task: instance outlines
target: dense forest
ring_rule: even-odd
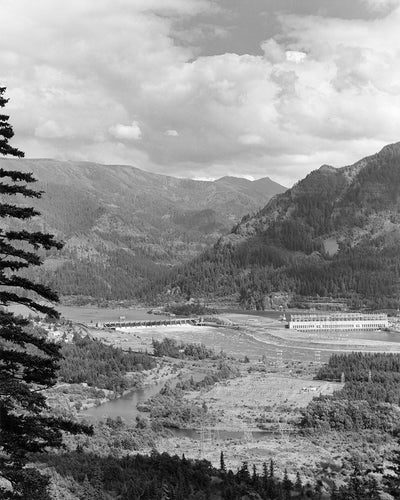
[[[321,481],[314,484],[304,483],[298,473],[295,481],[290,480],[285,472],[283,479],[276,476],[274,462],[264,463],[261,471],[244,462],[237,472],[227,471],[224,464],[224,457],[222,453],[218,470],[205,460],[189,460],[184,457],[172,456],[165,453],[161,454],[154,452],[150,456],[137,455],[118,458],[111,456],[103,457],[79,451],[61,455],[52,455],[46,458],[47,463],[60,475],[64,477],[69,489],[83,500],[107,500],[111,498],[117,498],[121,500],[133,500],[137,499],[148,500],[160,499],[181,500],[238,500],[251,499],[258,500],[321,499],[342,500],[380,500],[380,490],[373,476],[366,475],[355,469],[348,483],[337,489],[334,485],[330,494],[324,494]]]
[[[381,500],[383,492],[391,493],[396,499],[399,491],[398,484],[400,479],[399,472],[396,468],[399,462],[400,453],[395,451],[393,473],[383,477],[382,484],[378,484],[373,471],[364,472],[355,466],[348,482],[339,487],[332,483],[330,492],[326,493],[321,481],[311,484],[302,480],[301,475],[297,472],[295,480],[289,479],[286,469],[283,477],[278,477],[275,472],[275,464],[272,459],[268,464],[264,463],[261,470],[244,462],[236,472],[226,469],[224,455],[221,451],[219,468],[213,467],[207,460],[189,460],[184,457],[172,456],[165,453],[160,454],[154,451],[149,455],[101,456],[78,449],[78,451],[37,458],[46,462],[56,474],[57,484],[52,485],[54,498],[65,498],[65,490],[69,491],[82,500],[109,500],[118,498],[120,500],[153,500],[158,499],[181,500],[288,500],[292,499],[337,500]]]
[[[216,247],[190,263],[179,268],[174,268],[154,281],[150,281],[138,291],[138,297],[147,302],[157,302],[172,290],[185,297],[201,297],[205,300],[237,294],[240,305],[248,309],[264,310],[265,306],[265,297],[276,291],[285,291],[294,297],[325,297],[345,299],[352,308],[364,305],[375,308],[396,308],[400,305],[399,298],[400,256],[397,245],[380,249],[382,242],[378,240],[368,241],[354,248],[343,248],[335,257],[330,258],[319,253],[308,256],[293,255],[284,248],[270,244],[264,235],[238,246],[226,245],[222,248]]]
[[[264,309],[267,296],[275,291],[287,292],[295,302],[297,297],[321,297],[345,299],[351,307],[399,308],[400,277],[399,230],[400,219],[398,202],[400,195],[400,148],[395,145],[366,160],[362,170],[357,165],[340,169],[324,166],[310,174],[291,189],[273,198],[266,207],[253,217],[246,217],[235,227],[230,235],[222,239],[213,247],[186,265],[176,267],[140,288],[137,295],[141,300],[156,301],[172,293],[203,298],[223,297],[235,294],[243,307],[250,309]],[[334,252],[326,246],[326,241],[332,239],[337,247]]]
[[[138,250],[134,254],[125,248],[120,248],[113,251],[109,251],[99,258],[79,259],[77,255],[71,254],[66,255],[62,266],[56,266],[42,271],[44,281],[65,296],[81,296],[104,301],[111,300],[123,300],[134,299],[134,289],[164,274],[169,268],[159,263],[154,263],[151,256]]]
[[[94,386],[98,388],[113,390],[118,393],[120,393],[129,388],[139,387],[141,376],[127,376],[127,372],[140,372],[143,370],[154,368],[156,364],[153,358],[148,354],[129,351],[124,351],[121,349],[106,345],[99,341],[90,339],[89,337],[82,338],[76,336],[73,343],[67,343],[63,345],[62,350],[63,358],[60,365],[59,374],[60,381],[71,383],[86,383],[90,386]]]
[[[372,353],[350,353],[352,354],[333,355],[326,366],[321,367],[316,377],[316,379],[337,381],[345,379],[344,387],[330,396],[323,396],[313,399],[304,411],[303,416],[302,426],[308,428],[314,428],[322,430],[349,430],[378,429],[395,434],[400,431],[399,421],[400,411],[398,407],[400,402],[400,354]]]

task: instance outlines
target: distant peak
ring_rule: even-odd
[[[245,183],[252,182],[247,179],[243,177],[227,176],[225,176],[220,178],[213,182],[221,182],[240,183]]]
[[[337,169],[330,165],[326,164],[323,164],[319,169],[320,172],[327,172],[325,173],[337,172]]]
[[[378,154],[379,156],[390,157],[400,157],[400,141],[396,143],[390,144],[383,147],[382,149]]]

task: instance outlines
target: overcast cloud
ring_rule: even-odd
[[[265,35],[259,38],[258,51],[247,51],[244,37],[241,51],[210,54],[210,38],[221,39],[235,33],[235,12],[223,0],[68,0],[0,0],[2,27],[0,35],[0,84],[7,86],[10,102],[7,109],[16,133],[14,145],[21,147],[28,157],[46,157],[129,164],[156,172],[186,177],[215,178],[224,175],[267,176],[288,185],[324,163],[342,166],[374,152],[387,143],[400,141],[400,9],[399,0],[359,0],[359,16],[333,16],[316,8],[314,13],[280,11],[269,1],[269,9],[260,12],[266,19]]]

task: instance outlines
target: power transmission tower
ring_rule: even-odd
[[[244,441],[247,443],[249,443],[253,441],[253,435],[252,433],[244,423],[242,423],[243,437]]]

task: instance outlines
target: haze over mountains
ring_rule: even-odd
[[[350,305],[357,306],[363,304],[373,307],[399,307],[400,292],[400,143],[385,146],[379,153],[361,160],[353,165],[337,169],[326,165],[311,173],[292,188],[274,198],[256,215],[245,217],[230,234],[221,238],[214,248],[184,267],[174,270],[167,276],[143,291],[143,296],[149,298],[168,289],[179,290],[183,295],[220,296],[235,295],[244,307],[261,309],[267,307],[274,292],[286,292],[292,302],[302,297],[325,297],[345,299]]]
[[[160,266],[179,264],[189,260],[214,243],[246,214],[259,210],[275,194],[283,192],[287,189],[267,178],[251,181],[242,178],[224,177],[216,181],[200,181],[170,177],[146,172],[131,166],[108,165],[86,162],[59,161],[46,159],[0,159],[0,168],[31,171],[38,180],[37,188],[45,192],[42,199],[32,202],[42,215],[34,221],[33,225],[55,234],[66,243],[62,252],[46,256],[44,269],[45,279],[64,295],[84,295],[112,299],[131,298],[142,281],[157,274]]]

